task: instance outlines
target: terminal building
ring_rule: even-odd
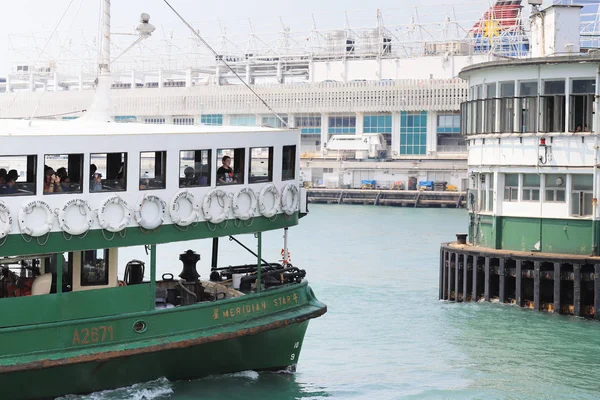
[[[211,54],[191,39],[156,40],[152,37],[143,40],[144,47],[123,55],[112,65],[114,122],[138,122],[151,124],[285,126],[300,129],[302,133],[302,171],[305,182],[316,187],[345,188],[360,187],[362,180],[373,180],[380,188],[398,187],[397,182],[426,181],[446,182],[462,191],[468,189],[467,144],[460,120],[461,105],[469,95],[468,83],[457,75],[466,67],[500,58],[525,58],[530,56],[527,7],[518,0],[497,0],[493,6],[484,1],[457,11],[460,6],[438,7],[433,11],[420,9],[406,22],[406,12],[398,20],[379,10],[368,28],[348,25],[344,29],[297,31],[283,25],[280,32],[271,34],[269,42],[253,32],[244,39],[246,50],[231,51],[230,40],[223,34],[216,42],[217,55]],[[4,81],[0,81],[0,118],[27,118],[31,116],[69,119],[79,117],[90,105],[95,81],[93,53],[86,61],[83,43],[79,49],[74,46],[69,53],[84,53],[73,59],[49,59],[42,63],[17,62]],[[239,79],[250,86],[282,119],[273,114]],[[16,58],[24,55],[28,44],[12,47]],[[116,44],[113,54],[128,46]]]

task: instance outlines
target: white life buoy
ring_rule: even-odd
[[[203,204],[202,208],[205,219],[213,224],[217,224],[222,222],[229,217],[229,213],[231,206],[227,193],[220,189],[215,188],[210,191],[203,199]],[[216,198],[222,210],[217,214],[212,216],[211,210],[212,200]]]
[[[297,210],[299,202],[298,187],[294,184],[290,183],[286,185],[282,190],[281,199],[281,203],[282,211],[287,215],[291,215]],[[288,194],[292,196],[291,204],[288,204]]]
[[[40,237],[48,233],[52,229],[54,213],[50,207],[45,201],[39,200],[33,200],[22,206],[19,212],[19,226],[22,233],[34,237]],[[33,227],[28,226],[26,222],[27,216],[33,212],[37,207],[41,209],[46,213],[45,221]]]
[[[232,202],[232,207],[234,216],[239,219],[244,221],[250,219],[254,214],[256,210],[257,205],[257,201],[256,196],[250,188],[246,188],[246,187],[239,190],[234,196]],[[250,206],[245,210],[241,209],[239,204],[240,198],[242,194],[247,194],[250,199]]]
[[[134,214],[134,219],[142,228],[150,230],[158,228],[164,222],[166,210],[166,203],[160,197],[153,195],[145,195],[139,203],[136,210]],[[154,203],[158,208],[158,212],[154,219],[145,219],[142,214],[143,208],[146,203]]]
[[[92,210],[86,201],[82,199],[72,199],[65,203],[65,205],[58,212],[58,222],[60,229],[72,235],[80,235],[88,231],[93,224],[93,214]],[[77,207],[85,218],[84,222],[77,226],[67,220],[67,211],[72,207]]]
[[[5,203],[0,201],[0,239],[2,239],[9,235],[12,229],[12,223],[13,223],[11,214],[9,208],[5,204]]]
[[[123,200],[119,195],[111,196],[104,201],[98,213],[98,219],[100,224],[102,228],[110,232],[119,232],[126,228],[130,221],[132,216],[132,212],[125,200]],[[106,219],[106,214],[107,208],[112,204],[117,204],[121,206],[123,212],[123,216],[120,221],[115,222],[111,222]]]
[[[258,204],[260,213],[265,217],[270,218],[274,216],[277,212],[277,206],[279,202],[280,198],[280,194],[275,185],[271,183],[263,187],[260,192],[259,196],[259,200]],[[265,202],[266,196],[270,193],[273,197],[273,205],[268,209]]]
[[[169,211],[171,219],[173,223],[179,226],[187,226],[197,221],[199,216],[199,208],[195,201],[194,195],[186,190],[182,190],[175,195],[171,201]],[[180,202],[186,200],[190,203],[191,207],[190,213],[186,216],[182,216],[178,213],[180,206]]]

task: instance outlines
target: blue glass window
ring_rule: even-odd
[[[391,113],[386,115],[370,115],[364,116],[364,133],[374,133],[391,134],[392,130],[392,117]]]
[[[427,131],[427,112],[423,111],[424,112],[401,112],[400,137],[400,154],[405,155],[426,155]]]
[[[205,115],[201,115],[201,124],[206,125],[210,125],[219,126],[223,125],[223,115],[221,114],[203,114]]]
[[[328,134],[356,134],[356,116],[333,116],[329,118],[329,123]]]
[[[256,126],[256,116],[254,115],[232,115],[231,118],[231,125],[234,126]]]
[[[461,134],[460,123],[460,114],[448,114],[444,115],[438,115],[437,120],[437,133],[447,135],[457,135],[457,136]]]

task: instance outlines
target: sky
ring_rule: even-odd
[[[204,35],[217,38],[218,28],[217,20],[231,32],[248,30],[248,17],[258,29],[277,31],[280,17],[291,27],[303,26],[309,30],[313,13],[319,28],[327,27],[344,28],[345,20],[345,11],[349,11],[348,17],[351,24],[376,26],[376,9],[394,10],[384,16],[385,23],[393,23],[395,19],[413,12],[416,6],[432,6],[430,10],[435,10],[437,5],[455,3],[457,8],[471,11],[475,8],[482,15],[492,0],[382,0],[366,2],[362,0],[300,0],[292,1],[270,0],[259,0],[252,2],[245,0],[211,1],[183,0],[169,0],[174,7]],[[62,44],[69,36],[85,34],[92,37],[97,30],[99,22],[100,0],[3,0],[3,21],[0,25],[0,77],[5,76],[13,64],[14,58],[12,48],[21,48],[25,42],[21,35],[39,34],[40,39],[35,44],[41,50],[46,46],[42,37],[49,37],[56,28]],[[112,0],[112,31],[123,31],[132,32],[139,19],[140,12],[151,14],[151,21],[157,28],[155,35],[169,35],[171,31],[186,32],[183,25],[162,0]]]

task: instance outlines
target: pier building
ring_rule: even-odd
[[[600,319],[600,273],[598,207],[600,148],[599,136],[600,54],[599,50],[580,47],[580,31],[569,28],[580,22],[581,6],[553,5],[542,10],[535,9],[531,17],[531,58],[499,60],[468,66],[459,75],[469,83],[468,100],[461,105],[461,125],[465,132],[468,146],[468,224],[466,233],[457,235],[457,242],[442,244],[440,259],[440,299],[455,301],[497,301],[534,309]]]

